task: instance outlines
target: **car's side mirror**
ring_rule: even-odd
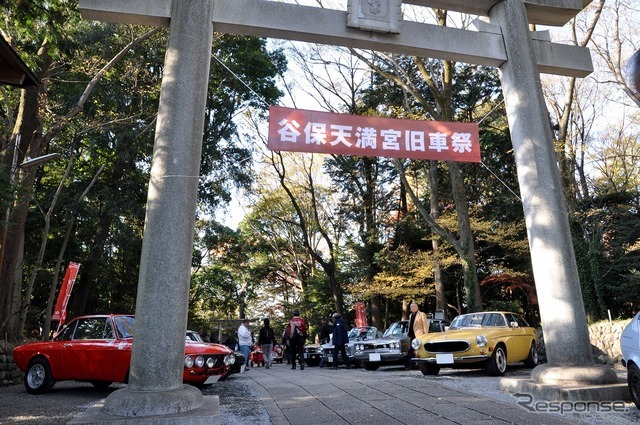
[[[510,321],[510,326],[514,328],[518,328],[519,326],[517,322],[513,321],[511,323]]]

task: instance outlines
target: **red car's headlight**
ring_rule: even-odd
[[[208,368],[212,368],[215,364],[215,358],[211,357],[210,357],[206,359],[206,364]]]
[[[190,368],[192,367],[194,363],[194,359],[190,356],[185,356],[184,363],[184,367],[186,368]]]
[[[235,363],[235,355],[233,354],[227,354],[224,359],[224,364],[228,366],[229,365],[231,365]]]
[[[194,363],[196,368],[202,368],[204,365],[204,357],[202,356],[197,356]]]

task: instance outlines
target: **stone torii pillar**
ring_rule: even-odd
[[[128,386],[112,393],[106,398],[102,411],[76,418],[72,423],[153,423],[208,424],[220,422],[217,396],[204,398],[200,390],[190,385],[183,385],[183,368],[196,204],[213,34],[211,16],[213,4],[211,0],[181,0],[166,4],[171,17],[159,105],[148,194],[136,308],[136,318]]]
[[[509,60],[499,67],[522,199],[546,349],[548,364],[537,366],[532,373],[533,383],[516,383],[522,391],[526,390],[547,398],[557,398],[558,394],[545,388],[545,384],[567,386],[615,384],[618,378],[612,368],[594,365],[587,323],[563,190],[546,107],[539,78],[524,5],[521,0],[504,0],[494,6],[489,13],[490,21],[501,28]],[[587,398],[596,397],[592,391]]]
[[[212,31],[286,39],[392,52],[499,67],[513,144],[550,366],[535,368],[532,375],[538,383],[614,383],[613,371],[593,365],[586,321],[563,194],[538,72],[583,77],[593,71],[588,49],[550,42],[543,33],[529,33],[528,24],[563,25],[591,1],[585,0],[404,0],[408,3],[491,17],[491,24],[478,22],[476,32],[400,20],[402,0],[348,0],[348,12],[262,0],[79,0],[79,6],[84,18],[116,22],[171,27],[162,87],[145,228],[136,313],[137,318],[129,387],[112,393],[105,402],[104,413],[132,417],[182,414],[201,409],[203,396],[180,384],[186,325],[187,299],[197,186]]]

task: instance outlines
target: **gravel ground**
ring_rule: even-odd
[[[437,380],[437,384],[496,399],[511,404],[516,403],[521,400],[501,390],[499,379],[486,376],[485,371],[461,370],[449,370],[443,369],[437,377],[424,377],[428,379]],[[625,412],[600,411],[596,408],[590,408],[587,412],[557,414],[564,418],[591,425],[640,425],[640,410],[632,403],[624,403]],[[505,377],[518,378],[527,378],[531,376],[531,369],[517,366],[510,366]],[[622,370],[617,370],[619,377],[626,377],[626,372]]]
[[[218,395],[220,400],[221,420],[221,425],[269,424],[271,422],[266,409],[260,400],[258,399],[256,391],[247,383],[252,381],[243,380],[239,375],[233,374],[225,381],[202,391],[204,395]]]

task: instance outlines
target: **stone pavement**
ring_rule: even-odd
[[[453,389],[437,383],[437,377],[425,377],[418,371],[406,371],[399,369],[382,368],[375,372],[358,369],[338,369],[306,367],[304,371],[291,369],[286,365],[274,365],[270,369],[252,368],[236,378],[247,382],[256,392],[258,398],[266,408],[271,422],[275,425],[310,425],[319,424],[344,425],[349,424],[386,425],[423,423],[443,425],[452,424],[576,424],[572,420],[555,415],[530,412],[516,404],[516,398],[512,404],[478,395],[463,390]]]

